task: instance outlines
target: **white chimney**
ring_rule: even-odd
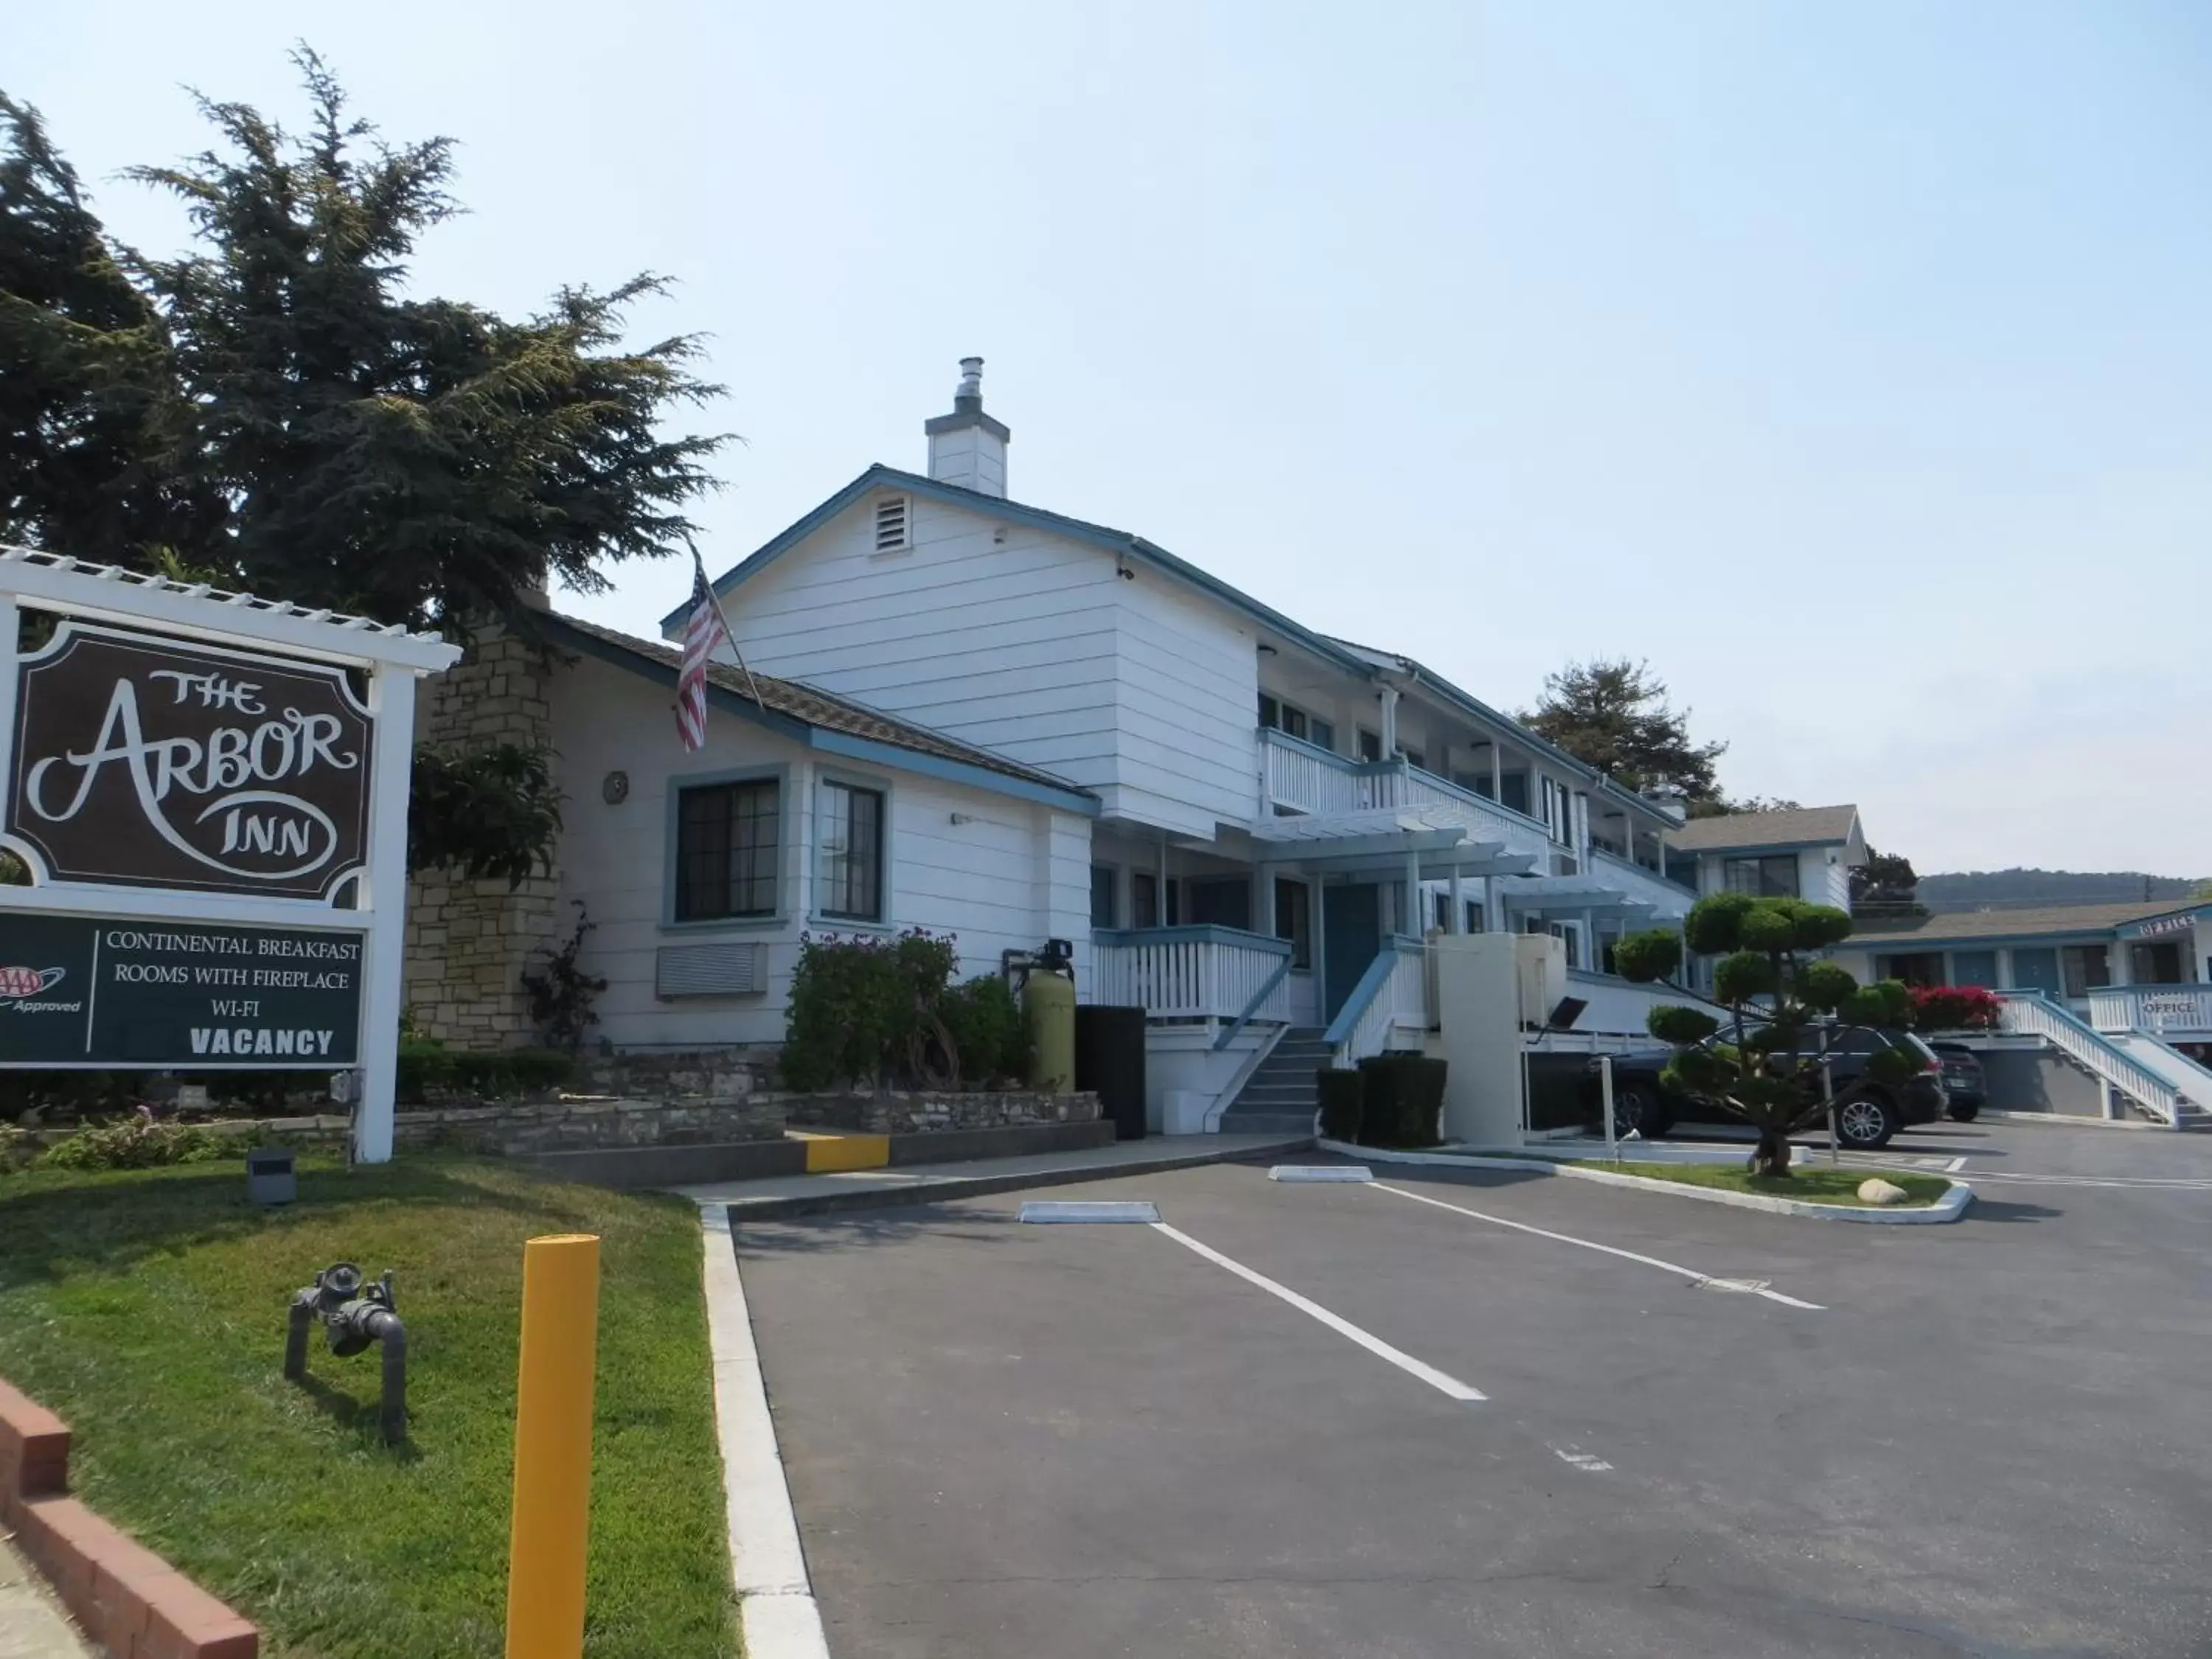
[[[933,479],[1002,499],[1006,496],[1006,449],[1011,432],[1006,425],[983,412],[980,384],[983,359],[972,356],[961,360],[962,377],[954,399],[954,412],[930,419],[924,424],[928,444],[928,476]]]

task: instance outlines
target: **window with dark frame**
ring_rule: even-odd
[[[780,827],[780,783],[773,779],[681,787],[678,791],[674,919],[678,922],[771,916],[777,911]]]
[[[1723,884],[1727,890],[1758,896],[1800,897],[1798,859],[1795,854],[1726,858],[1723,861]]]
[[[1261,693],[1258,699],[1260,725],[1262,728],[1277,730],[1291,738],[1333,750],[1334,737],[1333,725],[1269,694]]]
[[[2112,982],[2108,948],[2102,945],[2063,946],[2061,958],[2065,996],[2069,999],[2080,999]]]
[[[1381,738],[1380,733],[1361,726],[1357,731],[1357,744],[1358,758],[1364,763],[1376,763],[1382,759]]]
[[[822,823],[819,829],[821,894],[816,908],[826,918],[871,921],[882,920],[883,793],[828,780],[822,786]]]

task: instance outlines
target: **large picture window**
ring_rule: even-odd
[[[678,805],[674,920],[680,922],[774,915],[777,910],[781,789],[775,779],[679,787]]]
[[[1728,858],[1723,861],[1723,884],[1728,890],[1758,896],[1800,897],[1798,861],[1795,854]]]
[[[883,920],[883,820],[884,797],[881,792],[826,780],[822,786],[818,842],[820,849],[818,913],[829,918],[872,921]]]

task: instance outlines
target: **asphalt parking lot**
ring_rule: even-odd
[[[1376,1186],[1284,1185],[1236,1164],[1055,1189],[1042,1199],[1152,1199],[1166,1225],[1024,1226],[1020,1195],[742,1225],[738,1256],[808,1565],[836,1659],[1124,1656],[1812,1655],[2203,1655],[2212,1644],[2203,1542],[2212,1533],[2206,1366],[2212,1355],[2212,1139],[1984,1124],[1923,1130],[1893,1153],[1967,1158],[1965,1179],[1990,1176],[1964,1224],[1893,1229],[1805,1221],[1530,1175],[1376,1166]]]

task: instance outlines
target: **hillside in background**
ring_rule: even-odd
[[[2075,903],[2120,902],[2188,898],[2206,884],[2200,879],[2153,876],[2139,872],[2081,872],[2016,868],[2001,871],[1935,874],[1920,876],[1917,896],[1920,902],[1934,912]]]

